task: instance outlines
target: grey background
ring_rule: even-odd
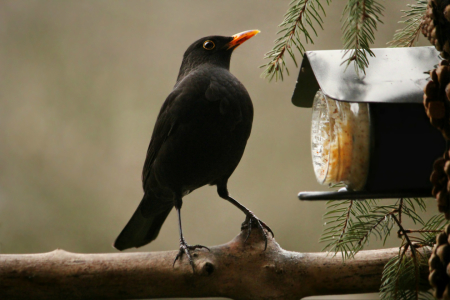
[[[229,182],[230,193],[253,211],[275,231],[277,240],[285,249],[304,252],[320,251],[322,247],[318,242],[323,226],[324,203],[302,203],[295,197],[300,190],[328,190],[315,181],[310,156],[310,110],[293,107],[290,101],[298,71],[288,57],[291,75],[282,82],[269,82],[260,77],[264,54],[272,48],[276,33],[290,2],[262,0],[254,1],[85,1],[4,1],[0,2],[0,181],[0,253],[27,253],[51,251],[56,248],[85,253],[115,252],[111,244],[137,207],[142,195],[140,175],[150,137],[159,108],[175,82],[183,52],[196,39],[210,34],[230,35],[244,30],[258,29],[262,32],[237,49],[232,57],[231,70],[247,88],[254,102],[255,114],[253,130],[243,159]],[[204,187],[186,197],[182,211],[186,240],[192,244],[216,245],[227,242],[238,233],[244,215],[230,204],[218,197],[214,187]],[[339,20],[345,1],[337,0],[328,7],[323,31],[317,27],[319,36],[307,50],[342,48]],[[411,0],[384,1],[387,7],[383,24],[379,25],[375,47],[384,47],[399,26],[400,11]],[[177,222],[173,211],[162,228],[159,239],[136,251],[157,251],[172,250],[178,247]],[[393,237],[387,246],[397,246],[400,242]],[[371,243],[370,248],[380,247],[380,243]],[[430,200],[431,213],[436,212]],[[350,299],[349,295],[338,299]]]

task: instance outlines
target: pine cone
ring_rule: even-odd
[[[437,299],[441,299],[450,300],[450,264],[450,246],[449,242],[450,226],[446,226],[445,232],[438,234],[436,238],[436,243],[433,248],[432,253],[429,260],[429,272],[430,270],[429,279],[430,285],[434,287],[434,295]]]
[[[421,27],[423,35],[428,38],[431,44],[435,46],[437,50],[441,52],[441,56],[446,59],[450,57],[450,0],[428,0],[428,4],[425,16],[421,24]]]
[[[448,155],[446,155],[447,159],[443,157],[439,158],[434,162],[433,169],[430,179],[433,186],[432,195],[436,198],[439,211],[445,214],[446,219],[450,219],[450,202],[449,191],[450,185],[448,180],[450,172],[450,160],[448,159]]]
[[[424,97],[423,102],[428,116],[432,125],[439,129],[447,140],[450,140],[450,127],[449,118],[450,114],[449,110],[450,104],[450,63],[446,60],[442,60],[437,68],[431,71],[430,74],[431,79],[424,88]]]

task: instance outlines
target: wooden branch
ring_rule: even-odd
[[[193,253],[195,264],[195,274],[185,257],[172,266],[177,251],[103,254],[79,254],[58,250],[41,254],[8,254],[0,255],[0,299],[131,299],[185,297],[226,297],[234,299],[299,299],[305,296],[378,292],[383,268],[390,258],[398,254],[398,248],[368,251],[362,251],[353,258],[343,263],[341,256],[334,256],[323,253],[300,253],[283,250],[274,240],[270,238],[267,250],[263,251],[264,243],[255,229],[245,244],[245,231],[227,244],[211,247],[211,252],[200,250]]]

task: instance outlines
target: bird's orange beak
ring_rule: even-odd
[[[227,50],[238,47],[238,46],[246,41],[252,37],[260,32],[259,30],[247,30],[249,31],[244,31],[236,34],[232,36],[233,38],[233,40],[229,42],[226,46],[227,46]]]

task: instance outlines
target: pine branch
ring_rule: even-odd
[[[374,235],[378,238],[385,240],[390,234],[393,225],[389,216],[398,207],[394,205],[378,205],[378,201],[370,200],[364,201],[328,201],[327,211],[324,216],[327,228],[324,231],[320,241],[328,243],[323,248],[336,254],[340,252],[344,260],[352,257],[361,250],[368,241],[370,236]]]
[[[400,255],[392,259],[385,267],[383,274],[381,289],[381,299],[397,299],[406,300],[433,299],[431,292],[423,292],[423,286],[429,283],[427,279],[420,275],[420,270],[428,265],[428,258],[421,255],[417,249],[426,246],[432,246],[436,238],[435,236],[441,232],[447,223],[441,213],[435,216],[425,223],[414,214],[415,210],[414,202],[419,206],[421,210],[425,211],[425,204],[422,199],[405,199],[405,205],[402,207],[403,201],[400,202],[399,209],[401,208],[418,221],[423,224],[423,228],[418,230],[406,230],[399,219],[394,215],[391,216],[399,228],[398,235],[402,240],[401,250]],[[408,249],[411,249],[411,257],[406,257],[405,254]],[[422,236],[413,236],[418,233]],[[410,288],[414,285],[414,289]]]
[[[393,40],[387,44],[391,47],[410,47],[414,46],[418,39],[420,35],[421,27],[421,23],[425,15],[427,7],[427,0],[417,0],[417,4],[406,4],[410,9],[401,11],[405,14],[401,17],[406,19],[398,23],[405,24],[404,28],[397,30],[394,35]]]
[[[353,61],[357,74],[360,70],[365,74],[365,69],[369,63],[366,55],[375,56],[373,52],[370,49],[370,44],[373,44],[375,38],[374,33],[377,29],[377,22],[383,23],[380,18],[384,9],[382,5],[375,0],[349,0],[344,9],[342,18],[344,22],[342,26],[344,46],[345,51],[343,57],[347,57],[342,64],[347,64],[347,68]]]
[[[426,222],[421,218],[420,213],[426,211],[426,202],[419,198],[402,198],[392,205],[380,205],[380,201],[376,200],[356,201],[328,201],[327,206],[327,211],[324,216],[327,226],[320,241],[329,242],[325,247],[335,253],[341,252],[344,259],[350,258],[360,251],[368,241],[371,236],[384,240],[389,236],[394,225],[398,228],[398,237],[402,240],[398,255],[387,263],[384,270],[381,288],[381,299],[395,299],[408,300],[431,299],[431,294],[427,291],[428,281],[420,270],[426,269],[428,265],[428,258],[420,253],[422,248],[435,244],[436,235],[442,232],[447,223],[442,213],[434,216]],[[409,219],[421,227],[417,229],[405,229],[403,222]],[[339,239],[334,238],[339,235]]]
[[[346,259],[353,256],[357,251],[354,250],[353,243],[348,243],[346,238],[347,236],[347,229],[353,226],[352,223],[352,215],[355,214],[353,205],[353,201],[350,200],[346,201],[327,201],[327,212],[323,215],[326,221],[325,225],[328,226],[324,231],[320,240],[320,242],[328,242],[327,246],[324,246],[323,250],[328,250],[335,253],[341,252],[343,259]],[[339,239],[335,238],[339,235]]]
[[[350,200],[350,204],[347,210],[347,211],[343,227],[341,231],[341,234],[338,241],[338,244],[342,242],[342,239],[345,233],[348,226],[349,221],[352,207],[353,206],[353,202],[354,201]]]
[[[390,234],[392,227],[392,221],[391,217],[393,214],[398,212],[395,205],[374,205],[370,207],[370,211],[364,214],[355,217],[358,221],[352,229],[355,235],[360,235],[358,243],[362,249],[365,244],[369,242],[369,236],[373,235],[381,240],[385,241]]]
[[[426,205],[423,199],[419,198],[414,198],[412,199],[408,198],[404,198],[403,200],[402,213],[414,222],[414,224],[420,224],[423,226],[425,223],[421,217],[417,212],[417,211],[421,212],[425,212],[426,210]]]
[[[442,214],[438,214],[429,219],[424,225],[422,229],[422,231],[418,231],[419,235],[420,233],[420,238],[419,242],[424,245],[430,246],[434,245],[436,240],[436,236],[440,233],[444,231],[445,226],[446,226],[450,223],[444,218],[446,217]]]
[[[275,40],[275,45],[273,49],[265,54],[265,59],[271,60],[260,67],[265,69],[261,76],[271,80],[275,77],[276,80],[280,79],[283,80],[283,72],[285,71],[289,76],[289,71],[285,63],[284,57],[287,51],[297,67],[297,62],[293,50],[294,47],[303,55],[305,48],[302,38],[308,43],[314,43],[309,31],[313,31],[317,37],[317,32],[313,25],[318,25],[322,28],[323,21],[321,14],[325,15],[325,11],[319,0],[294,0],[290,3],[290,7],[284,17],[283,22],[278,26],[283,28],[276,33],[284,35]],[[326,0],[328,5],[332,0]]]
[[[399,249],[399,254],[391,259],[385,266],[383,273],[380,291],[380,299],[385,300],[390,300],[394,299],[399,300],[409,300],[416,299],[420,300],[424,299],[434,299],[429,291],[427,290],[428,284],[425,274],[416,277],[417,271],[417,266],[419,266],[421,271],[427,268],[428,263],[426,255],[422,255],[420,251],[416,251],[414,258],[406,255],[408,249],[407,245]],[[416,287],[413,289],[410,287]]]
[[[408,234],[405,230],[401,223],[396,217],[393,213],[392,217],[396,223],[399,228],[399,232],[402,232],[406,243],[403,247],[411,249],[411,255],[413,259],[414,269],[415,289],[416,293],[415,295],[416,300],[418,300],[420,291],[419,288],[419,268],[420,268],[417,256],[417,251],[412,242]],[[399,258],[402,259],[402,257]]]
[[[436,237],[439,233],[443,231],[448,222],[443,214],[438,214],[432,217],[426,222],[421,218],[417,211],[426,212],[426,205],[424,200],[419,198],[410,199],[406,198],[404,201],[403,213],[409,217],[415,224],[419,224],[422,226],[420,229],[412,230],[405,230],[406,233],[417,233],[420,235],[410,235],[410,238],[414,239],[416,244],[431,246],[435,243]],[[399,233],[400,238],[404,233]]]
[[[402,237],[402,245],[400,248],[400,255],[392,259],[385,267],[385,271],[383,274],[380,298],[383,299],[388,299],[417,300],[421,299],[424,293],[421,292],[420,273],[420,269],[427,265],[427,260],[422,258],[419,252],[417,251],[416,246],[413,242],[414,238],[408,235],[413,231],[404,229],[400,218],[402,209],[404,209],[402,198],[399,205],[399,218],[392,214],[393,219],[399,228],[399,237]],[[405,257],[406,251],[411,248],[411,258]],[[425,297],[429,295],[429,293],[425,293]],[[414,289],[410,288],[414,285]]]
[[[375,230],[376,230],[379,225],[385,220],[392,215],[398,211],[394,210],[388,213],[387,213],[379,218],[371,228],[362,236],[358,242],[359,245],[361,245],[367,240],[368,240],[369,235]]]

